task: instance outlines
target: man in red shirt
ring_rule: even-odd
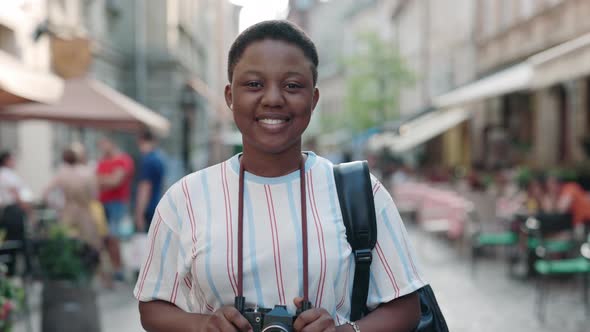
[[[114,271],[113,277],[118,280],[123,280],[122,265],[119,240],[120,236],[120,225],[125,216],[128,214],[128,205],[131,193],[131,185],[134,169],[134,164],[131,157],[118,149],[118,148],[112,141],[103,136],[98,143],[98,147],[102,154],[102,158],[97,165],[97,176],[99,188],[99,198],[104,207],[109,227],[109,235],[107,238],[106,245]]]

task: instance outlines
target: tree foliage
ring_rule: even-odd
[[[405,65],[403,60],[392,43],[384,41],[375,32],[368,32],[359,36],[354,54],[344,60],[346,71],[346,87],[347,91],[345,105],[347,127],[357,131],[362,131],[387,121],[395,120],[399,115],[398,102],[401,88],[412,84],[414,80],[413,74]]]

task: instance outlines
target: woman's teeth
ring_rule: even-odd
[[[260,119],[259,122],[261,122],[265,124],[274,125],[281,124],[286,122],[286,120],[276,119]]]

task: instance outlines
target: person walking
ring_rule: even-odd
[[[302,134],[306,130],[319,97],[317,82],[318,55],[314,44],[302,30],[288,21],[267,21],[252,26],[240,34],[230,48],[228,59],[228,84],[225,89],[225,100],[242,135],[243,152],[221,163],[188,175],[170,187],[159,203],[149,233],[149,254],[142,267],[134,292],[139,304],[142,325],[146,331],[253,331],[253,327],[234,305],[236,300],[245,299],[246,308],[270,308],[280,304],[292,315],[305,304],[311,303],[311,308],[300,313],[292,324],[295,331],[413,331],[420,319],[420,305],[417,290],[426,284],[418,271],[405,229],[391,197],[382,184],[373,177],[372,184],[377,219],[378,237],[372,265],[367,305],[371,312],[358,321],[350,322],[351,289],[354,278],[354,261],[339,206],[331,162],[310,151],[302,151]]]
[[[148,130],[144,130],[138,138],[138,146],[142,156],[139,168],[139,175],[136,193],[135,211],[134,215],[136,230],[139,232],[147,232],[153,218],[158,203],[162,195],[162,187],[165,174],[165,168],[164,159],[160,150],[158,149],[156,137]]]
[[[5,240],[26,241],[25,230],[25,224],[30,206],[32,194],[29,188],[15,170],[16,164],[16,160],[12,152],[3,150],[0,154],[0,229],[5,230]],[[11,260],[7,263],[8,271],[8,275],[14,275],[15,271],[16,252],[10,252]],[[25,255],[27,269],[31,268],[28,259],[28,255]],[[22,242],[26,246],[26,242]]]
[[[97,184],[94,174],[90,173],[85,166],[79,163],[75,152],[72,148],[68,148],[63,151],[62,157],[63,163],[44,191],[43,197],[47,199],[50,193],[55,190],[60,190],[63,197],[63,205],[59,212],[60,223],[65,226],[73,237],[77,238],[91,246],[98,254],[103,246],[103,240],[99,230],[98,223],[95,219],[91,209],[91,203],[95,198],[97,191]]]
[[[106,244],[112,266],[114,271],[113,279],[122,281],[124,277],[120,246],[121,230],[121,224],[123,220],[129,212],[128,208],[131,192],[131,184],[134,172],[134,164],[132,158],[128,155],[120,150],[110,139],[103,137],[98,141],[98,147],[102,154],[102,158],[97,162],[97,176],[99,188],[99,200],[103,204],[108,223],[109,233],[107,237]]]

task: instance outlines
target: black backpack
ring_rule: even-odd
[[[355,269],[351,305],[351,321],[356,321],[369,312],[366,306],[370,274],[370,266],[372,259],[372,251],[377,240],[377,231],[375,210],[369,169],[367,161],[357,161],[335,165],[333,169],[340,204],[347,237],[355,257]],[[420,297],[421,315],[420,321],[415,332],[448,332],[448,327],[431,288],[428,284],[417,291]]]

